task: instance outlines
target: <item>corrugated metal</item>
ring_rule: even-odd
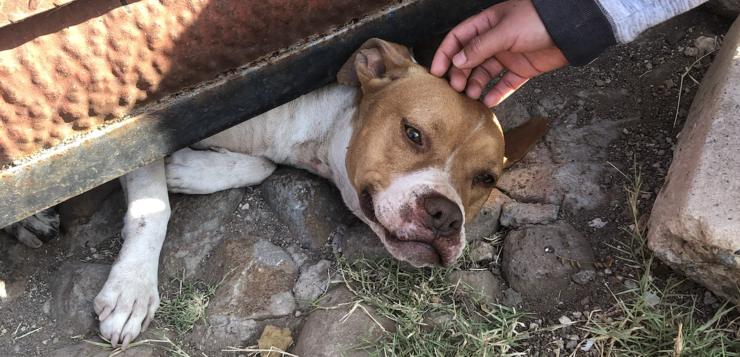
[[[120,0],[79,0],[46,15],[32,18],[20,23],[0,29],[0,166],[33,154],[41,148],[49,148],[77,133],[82,132],[200,82],[214,78],[218,74],[279,50],[310,36],[320,34],[393,2],[389,0],[278,0],[256,1],[232,0],[144,0],[123,6]]]
[[[58,8],[72,2],[73,0],[0,0],[0,27],[26,20],[28,18],[46,11]]]

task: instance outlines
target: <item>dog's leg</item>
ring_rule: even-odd
[[[124,243],[118,258],[114,264],[103,288],[94,301],[94,308],[100,319],[100,331],[103,337],[109,338],[114,347],[120,340],[124,348],[142,331],[146,329],[153,318],[160,301],[157,286],[158,261],[170,214],[170,206],[166,186],[164,164],[163,160],[159,160],[122,177],[121,181],[127,197],[128,209],[124,219],[124,227],[122,233]]]
[[[165,160],[166,177],[168,189],[173,192],[191,194],[208,194],[232,188],[245,187],[261,183],[265,179],[275,170],[276,164],[264,158],[232,152],[222,148],[215,148],[211,150],[198,151],[186,148],[173,154]]]
[[[4,228],[6,232],[19,241],[29,247],[34,248],[40,248],[42,244],[58,237],[60,234],[59,230],[60,222],[59,216],[53,208],[49,208],[34,215],[26,218],[21,221],[12,224]]]

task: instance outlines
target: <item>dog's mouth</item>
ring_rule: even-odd
[[[373,195],[367,190],[363,190],[361,194],[361,208],[367,219],[377,224],[382,228],[385,242],[391,252],[398,252],[403,256],[397,256],[397,258],[408,261],[416,266],[439,266],[450,267],[454,262],[454,260],[448,259],[443,259],[439,251],[431,244],[416,240],[405,240],[400,238],[389,230],[378,220],[375,211]]]

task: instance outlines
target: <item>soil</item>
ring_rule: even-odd
[[[717,37],[719,41],[732,23],[700,7],[646,31],[633,43],[612,47],[590,64],[583,67],[567,67],[535,78],[514,94],[514,99],[525,104],[531,114],[537,115],[541,99],[557,97],[570,97],[584,90],[598,93],[585,100],[584,108],[590,114],[612,119],[641,118],[623,131],[622,137],[613,143],[608,161],[628,175],[633,175],[635,166],[640,173],[643,183],[639,208],[642,213],[648,214],[661,187],[672,158],[672,150],[685,120],[693,97],[714,56],[709,55],[692,67],[696,57],[683,55],[684,50],[699,36]],[[79,254],[71,254],[60,241],[51,242],[36,250],[25,247],[10,239],[6,232],[0,232],[0,277],[9,291],[26,291],[14,300],[0,302],[0,350],[3,355],[24,356],[44,356],[64,347],[79,344],[80,340],[67,338],[48,313],[50,274],[63,261],[71,258],[86,262],[112,263],[120,245],[120,236],[108,237],[102,249]],[[610,309],[614,300],[611,292],[624,288],[618,277],[634,278],[639,272],[621,258],[625,255],[617,250],[630,246],[630,236],[623,230],[631,224],[625,205],[625,186],[630,183],[616,171],[601,183],[609,202],[596,210],[561,213],[561,217],[585,235],[594,249],[597,260],[603,261],[610,257],[615,260],[610,276],[600,273],[588,294],[576,297],[578,302],[587,297],[591,302],[581,310]],[[227,235],[254,232],[281,247],[296,244],[288,229],[271,214],[254,189],[248,189],[241,205],[248,204],[252,207],[248,216],[238,208],[226,226]],[[191,342],[170,335],[193,356],[211,356],[222,355],[221,349],[228,346],[197,346]],[[541,326],[557,324],[559,317],[574,310],[573,305],[565,309],[554,306],[537,314],[533,320],[542,319]],[[684,279],[657,262],[652,273],[664,284],[670,279]],[[679,288],[697,301],[702,301],[706,289],[687,282]],[[550,120],[561,120],[559,113],[571,113],[578,103],[566,101],[564,109],[550,110]],[[542,350],[552,341],[544,336],[528,342],[536,350]],[[589,223],[596,218],[615,223],[599,229],[589,227]],[[698,305],[708,317],[719,305]],[[333,258],[329,252],[308,259]],[[681,76],[690,66],[690,70],[681,87]],[[585,125],[582,114],[573,126]],[[160,293],[166,296],[168,284],[164,282]],[[18,339],[13,338],[38,329],[42,329]],[[680,104],[677,108],[679,90],[683,90]],[[95,337],[90,332],[85,338]]]

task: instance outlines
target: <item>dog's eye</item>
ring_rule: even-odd
[[[418,145],[421,145],[422,141],[420,132],[417,129],[407,125],[404,125],[404,129],[407,137],[413,142]]]
[[[490,184],[494,182],[496,180],[489,174],[481,174],[476,177],[476,181],[487,184]]]

